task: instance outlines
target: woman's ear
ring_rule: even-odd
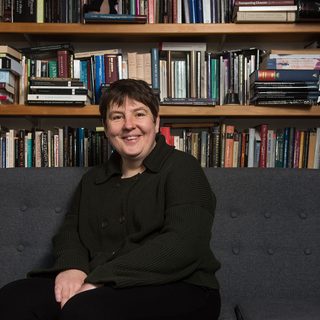
[[[159,132],[160,124],[160,118],[158,115],[155,121],[155,130],[157,134]]]
[[[106,121],[103,121],[102,119],[102,125],[104,128],[104,132],[106,137],[108,138],[108,134]]]

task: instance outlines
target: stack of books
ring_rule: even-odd
[[[10,104],[18,102],[19,90],[19,83],[23,70],[21,62],[22,57],[20,52],[13,48],[9,46],[5,45],[0,45],[0,104]]]
[[[299,8],[295,4],[295,0],[235,0],[233,11],[233,21],[237,23],[246,22],[263,22],[261,23],[270,22],[292,22],[296,21],[297,9]]]
[[[254,71],[250,76],[250,102],[255,105],[301,105],[310,106],[320,103],[320,97],[319,85],[320,75],[320,70],[273,70],[262,69]]]
[[[87,93],[88,91],[81,80],[77,79],[69,78],[56,78],[32,77],[29,81],[29,92],[27,96],[27,100],[28,104],[37,104],[41,105],[45,104],[50,105],[84,105],[87,100]]]

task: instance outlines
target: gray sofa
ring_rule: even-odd
[[[268,169],[210,169],[205,170],[213,190],[218,198],[211,245],[222,266],[217,275],[221,285],[222,301],[221,319],[236,319],[234,308],[238,305],[245,320],[320,320],[320,170]],[[50,251],[51,237],[59,225],[66,211],[75,187],[86,169],[82,168],[62,168],[56,169],[0,169],[0,192],[1,196],[0,217],[0,286],[10,281],[23,277],[31,269],[51,263]]]

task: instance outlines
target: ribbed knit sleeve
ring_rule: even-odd
[[[117,287],[154,284],[161,284],[186,279],[198,269],[201,269],[202,265],[211,270],[218,268],[209,247],[215,204],[210,187],[201,168],[196,160],[190,156],[178,153],[177,159],[165,173],[164,220],[163,226],[159,233],[136,248],[127,252],[121,255],[117,256],[112,260],[95,268],[87,277],[86,282],[93,283],[110,283]]]

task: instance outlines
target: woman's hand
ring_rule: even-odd
[[[67,301],[73,296],[77,293],[86,290],[81,290],[82,286],[85,286],[84,281],[87,276],[85,272],[75,269],[71,269],[59,273],[56,277],[55,282],[55,295],[56,301],[60,303],[62,308]]]

